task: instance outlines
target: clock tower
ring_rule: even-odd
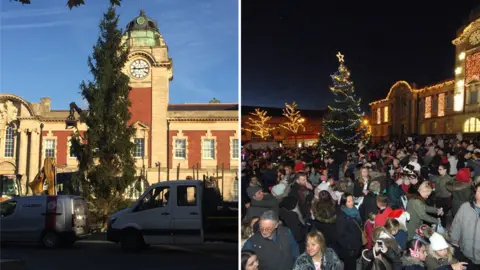
[[[136,166],[141,167],[149,168],[158,161],[164,166],[167,164],[167,112],[169,100],[169,82],[173,79],[172,60],[168,55],[168,48],[162,35],[159,30],[157,22],[148,17],[142,9],[139,15],[127,24],[123,38],[123,42],[126,43],[129,49],[129,57],[123,71],[130,77],[130,86],[133,90],[130,92],[131,110],[132,116],[130,124],[134,124],[137,129],[136,138],[143,139],[144,156],[140,158],[136,157]]]

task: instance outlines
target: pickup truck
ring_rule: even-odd
[[[119,211],[108,217],[107,240],[121,245],[122,249],[129,251],[136,251],[150,245],[181,244],[200,244],[204,242],[206,231],[223,231],[238,234],[238,210],[237,205],[233,203],[229,205],[218,200],[218,193],[210,188],[204,188],[204,182],[199,180],[176,180],[156,183],[149,187],[132,206]]]

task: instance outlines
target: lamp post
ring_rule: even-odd
[[[156,163],[155,161],[155,165],[158,169],[158,181],[156,182],[160,182],[160,177],[161,167],[161,163],[157,161]]]

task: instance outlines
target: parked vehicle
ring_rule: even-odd
[[[48,248],[53,248],[61,245],[68,246],[72,245],[79,239],[88,235],[89,220],[88,215],[88,208],[86,200],[82,197],[69,195],[60,195],[58,196],[29,196],[12,198],[0,204],[1,223],[0,230],[2,242],[39,242]]]
[[[173,181],[159,182],[149,187],[131,207],[122,210],[110,216],[108,221],[107,238],[109,241],[120,243],[123,250],[138,250],[149,245],[174,244],[200,244],[204,242],[204,231],[205,223],[209,220],[204,214],[213,212],[206,208],[208,204],[204,203],[204,199],[207,200],[210,198],[204,198],[204,182],[197,180],[179,180]],[[238,217],[238,208],[236,211]]]

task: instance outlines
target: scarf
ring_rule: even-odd
[[[361,220],[359,212],[357,208],[356,207],[350,208],[343,206],[342,205],[342,209],[345,214],[350,217],[358,221],[360,221]]]

